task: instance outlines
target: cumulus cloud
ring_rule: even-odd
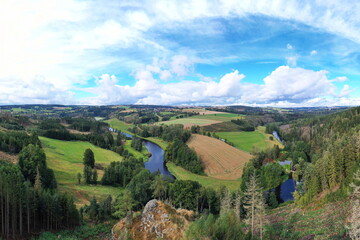
[[[34,103],[45,104],[53,103],[64,104],[70,104],[75,102],[74,94],[66,89],[62,89],[57,87],[42,76],[36,76],[36,77],[29,79],[24,80],[10,77],[5,79],[0,77],[0,102],[4,104],[30,104]]]
[[[291,68],[288,66],[280,66],[264,79],[264,84],[262,93],[259,97],[265,101],[279,101],[284,100],[296,102],[299,102],[321,96],[334,95],[336,88],[327,77],[328,72],[323,70],[319,71],[308,70],[301,68]]]
[[[245,83],[245,75],[236,70],[226,74],[218,80],[196,81],[183,80],[175,83],[162,83],[155,79],[149,71],[140,71],[136,74],[137,82],[132,86],[124,85],[120,85],[118,80],[115,76],[103,75],[97,80],[98,87],[89,89],[90,92],[97,94],[97,96],[86,99],[89,103],[108,104],[130,103],[143,104],[169,104],[173,105],[184,104],[216,104],[220,105],[233,104],[262,104],[295,106],[299,104],[314,105],[319,104],[318,100],[329,98],[333,99],[342,98],[349,94],[353,90],[346,84],[338,95],[336,93],[337,89],[332,80],[327,77],[328,72],[324,70],[316,71],[300,68],[292,68],[288,66],[280,66],[264,79],[262,84]]]
[[[288,43],[287,45],[287,49],[292,50],[293,48],[293,46],[292,45]]]

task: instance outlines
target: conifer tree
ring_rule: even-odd
[[[352,240],[359,240],[360,238],[360,184],[360,170],[358,170],[354,175],[354,181],[355,182],[350,185],[354,190],[353,191],[352,210],[349,219],[350,226],[347,226],[349,235]]]
[[[262,223],[262,216],[264,213],[264,197],[257,178],[254,171],[254,173],[250,176],[249,181],[246,185],[247,188],[245,193],[244,202],[244,207],[247,211],[247,220],[251,226],[251,230],[252,238],[253,238],[256,225],[256,221],[258,221]],[[259,227],[262,228],[262,224],[261,223]],[[263,231],[260,229],[260,233]]]
[[[37,169],[37,173],[35,178],[34,189],[38,192],[42,191],[41,190],[41,177],[38,167]]]

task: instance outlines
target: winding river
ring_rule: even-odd
[[[146,169],[147,169],[151,172],[159,171],[163,176],[175,179],[175,178],[168,170],[165,164],[164,159],[164,151],[161,147],[154,143],[147,140],[143,140],[144,144],[147,149],[151,154],[151,156],[148,161],[144,163]],[[288,201],[293,199],[292,193],[295,191],[296,181],[290,178],[276,188],[271,191],[275,191],[277,198],[280,203]],[[121,132],[124,135],[129,138],[133,137],[132,135],[124,132]],[[277,133],[273,135],[281,142],[281,140]],[[109,128],[110,131],[115,132],[119,132],[115,129]]]
[[[164,151],[161,147],[156,144],[152,142],[147,140],[143,140],[144,145],[151,154],[151,156],[148,161],[144,163],[146,170],[147,168],[150,172],[154,172],[159,171],[163,176],[175,179],[175,178],[168,170],[164,161]],[[130,138],[134,137],[132,135],[124,132],[120,133],[126,136],[126,137]],[[120,132],[114,129],[109,127],[109,131],[116,132]]]

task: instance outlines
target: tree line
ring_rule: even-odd
[[[359,168],[360,150],[359,146],[360,140],[360,128],[359,124],[360,118],[360,108],[356,107],[342,112],[330,115],[310,118],[300,120],[292,124],[291,128],[286,131],[281,131],[286,144],[286,149],[293,162],[294,175],[299,182],[295,196],[298,204],[306,205],[318,194],[325,190],[330,190],[339,187],[338,193],[344,192],[345,197],[354,173]]]
[[[56,230],[64,228],[68,228],[79,224],[79,215],[72,197],[64,194],[57,193],[56,191],[43,188],[39,174],[35,179],[34,184],[25,178],[19,166],[2,161],[0,161],[0,220],[1,236],[5,238],[28,235],[37,232],[45,230]]]

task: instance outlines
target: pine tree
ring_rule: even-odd
[[[98,176],[97,171],[95,168],[92,173],[92,182],[93,184],[97,184],[97,178]]]
[[[249,223],[251,226],[251,231],[252,237],[253,239],[256,224],[256,220],[257,220],[261,223],[262,221],[262,215],[265,208],[264,205],[264,197],[262,191],[259,186],[258,180],[255,174],[256,173],[254,173],[250,176],[249,181],[246,185],[247,189],[245,193],[244,202],[244,207],[247,211],[247,219]],[[261,229],[263,224],[260,224]],[[259,232],[262,233],[262,228]]]
[[[166,188],[166,183],[162,175],[157,175],[151,185],[151,189],[153,190],[153,197],[158,198],[160,200],[164,199],[165,198]]]
[[[81,184],[81,180],[82,176],[81,173],[79,173],[77,174],[78,184]]]
[[[348,227],[347,225],[349,235],[352,240],[359,240],[360,238],[360,185],[357,185],[353,182],[350,186],[354,189],[353,192],[352,209],[351,216],[350,214],[349,221],[350,225]],[[354,182],[360,183],[360,170],[358,170],[354,175]]]
[[[38,167],[37,169],[37,173],[35,178],[34,189],[38,192],[42,191],[41,190],[41,186],[42,184],[41,182],[41,178],[40,173]]]
[[[122,194],[118,196],[115,202],[113,208],[114,206],[115,211],[113,215],[116,217],[121,218],[125,216],[130,213],[131,215],[131,212],[134,206],[136,205],[135,202],[131,196],[131,195],[130,191],[126,190],[122,193]]]
[[[86,149],[84,153],[83,161],[84,165],[89,166],[92,168],[94,168],[95,162],[94,154],[92,150],[90,149]]]

